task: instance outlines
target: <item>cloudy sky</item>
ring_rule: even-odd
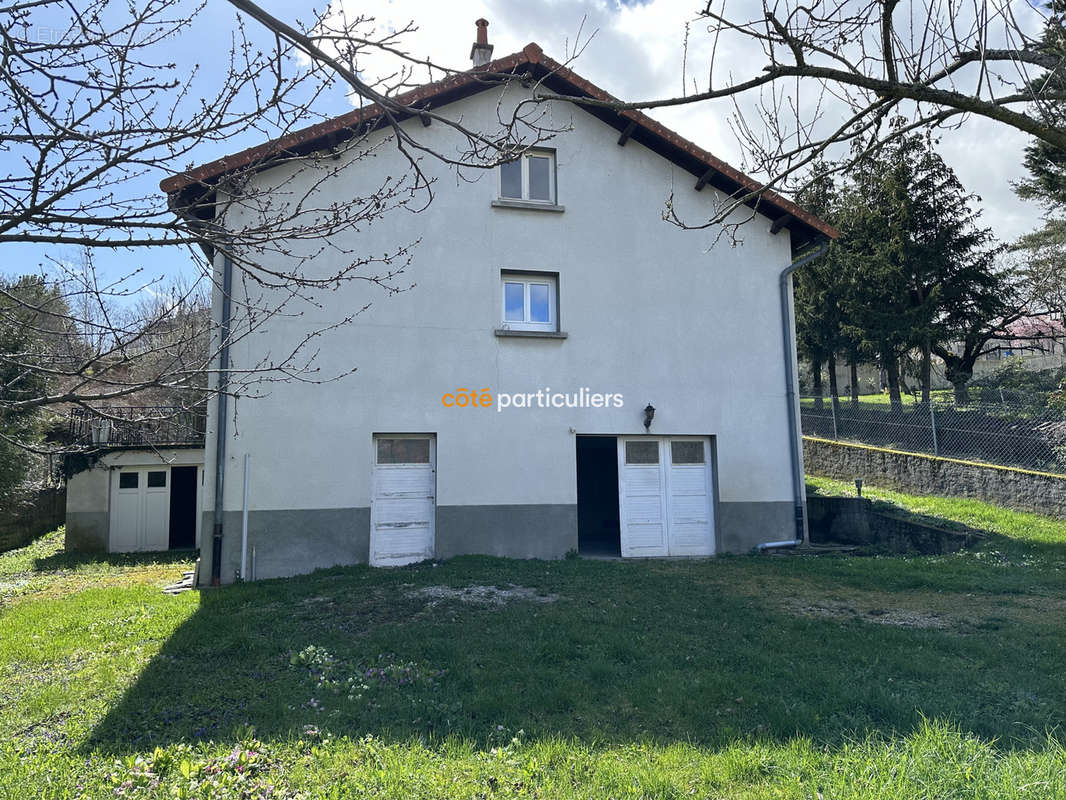
[[[404,41],[409,52],[453,68],[466,69],[476,21],[482,15],[490,21],[489,36],[496,58],[519,50],[533,40],[555,59],[564,60],[579,42],[585,46],[572,67],[580,74],[622,99],[633,100],[679,95],[682,91],[684,48],[688,31],[688,84],[691,90],[693,76],[705,89],[711,44],[705,26],[697,18],[701,0],[444,0],[332,0],[353,14],[373,17],[382,30],[400,29],[413,20],[420,29]],[[1038,225],[1040,208],[1017,200],[1010,184],[1021,177],[1020,160],[1026,137],[994,123],[970,120],[962,130],[945,133],[940,150],[968,189],[982,198],[984,224],[992,227],[1001,239],[1011,239]],[[728,124],[732,105],[724,101],[714,105],[698,104],[651,112],[660,120],[737,167],[745,166],[745,157]],[[180,70],[203,62],[211,75],[212,56],[225,57],[235,25],[235,10],[226,2],[208,2],[188,31],[165,45]],[[118,276],[144,267],[144,275],[174,275],[190,271],[189,255],[181,247],[161,251],[104,251],[96,262],[104,275]],[[2,272],[29,272],[53,259],[76,260],[79,254],[36,245],[10,246]],[[749,77],[763,66],[762,54],[729,47],[720,52],[715,63],[715,83],[721,85],[732,77]],[[250,131],[226,141],[205,146],[193,156],[199,164],[258,143],[261,135]],[[309,21],[310,8],[301,0],[262,0],[264,6],[281,19]],[[321,98],[317,112],[328,115],[343,113],[349,106],[341,84]],[[731,14],[756,0],[729,0]],[[145,180],[145,193],[154,193],[160,174]],[[249,29],[268,46],[273,42],[250,22]],[[363,66],[370,73],[385,66],[369,62]],[[0,155],[0,168],[12,157]]]
[[[558,61],[573,51],[576,40],[586,44],[573,69],[621,99],[636,100],[682,94],[683,55],[688,31],[688,84],[690,92],[694,75],[705,90],[711,46],[706,24],[698,21],[701,0],[657,0],[621,2],[612,0],[461,0],[442,2],[434,0],[333,0],[353,12],[376,17],[377,24],[398,29],[413,20],[420,29],[406,40],[411,52],[449,66],[464,66],[475,31],[474,20],[482,16],[490,21],[489,36],[496,57],[512,53],[533,40]],[[999,124],[971,119],[959,130],[944,133],[939,150],[968,190],[982,197],[984,224],[992,227],[1000,238],[1011,239],[1037,226],[1041,208],[1016,198],[1010,184],[1023,176],[1019,161],[1028,137]],[[653,116],[737,167],[744,167],[745,156],[728,123],[732,107],[728,101],[652,111]],[[716,84],[725,83],[729,75],[748,79],[765,64],[761,53],[730,48],[720,53],[715,63]],[[728,7],[737,15],[750,0],[733,0]]]

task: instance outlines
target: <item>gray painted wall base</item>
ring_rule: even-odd
[[[252,571],[252,550],[255,549],[254,572],[256,579],[294,576],[333,566],[367,563],[369,548],[369,508],[349,508],[345,509],[304,509],[249,512],[248,531],[248,579]],[[226,511],[224,518],[221,583],[232,583],[240,570],[241,549],[241,511]],[[205,512],[202,525],[200,581],[202,586],[210,582],[213,529],[213,512]]]
[[[438,506],[436,520],[436,554],[440,559],[465,554],[481,554],[517,558],[559,559],[578,547],[577,504],[538,504],[534,505],[498,505]]]
[[[249,513],[248,556],[251,573],[251,552],[255,547],[255,578],[292,577],[326,567],[366,563],[369,559],[370,512],[368,508],[255,511]],[[469,554],[480,554],[515,558],[559,559],[578,547],[577,506],[573,504],[441,506],[436,509],[436,557],[443,559]],[[792,502],[719,502],[717,528],[718,552],[746,553],[762,542],[790,539],[792,527]],[[225,517],[221,576],[223,584],[234,582],[240,564],[241,512],[227,511]],[[212,512],[203,513],[200,584],[210,582]]]
[[[255,547],[255,579],[293,576],[332,566],[368,563],[369,557],[370,510],[366,508],[312,509],[249,512],[248,531],[248,578],[252,572],[251,553]],[[519,558],[561,559],[568,551],[577,547],[577,515],[576,504],[548,505],[441,506],[436,509],[436,558],[446,558],[467,554],[480,554]],[[240,566],[241,516],[240,511],[226,511],[223,541],[221,579],[224,584],[234,582]],[[201,586],[210,582],[213,527],[213,513],[205,512],[203,516],[200,576]]]
[[[735,553],[747,553],[761,543],[794,539],[793,505],[792,501],[763,501],[759,502],[720,502],[718,506],[717,535],[718,552]]]
[[[64,547],[66,551],[75,552],[107,552],[109,539],[109,515],[107,511],[97,512],[83,512],[67,511],[66,515]]]

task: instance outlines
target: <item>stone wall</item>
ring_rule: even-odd
[[[873,540],[878,546],[890,552],[897,553],[915,552],[928,555],[952,553],[965,548],[974,547],[984,537],[979,532],[968,529],[956,531],[946,529],[889,513],[879,512],[870,512],[870,524]]]
[[[815,495],[807,498],[808,517],[810,540],[813,544],[838,544],[853,545],[876,552],[936,554],[952,553],[975,544],[982,538],[979,533],[970,529],[952,529],[928,523],[914,516],[904,516],[882,508],[876,508],[868,498],[844,497],[828,497]]]
[[[61,488],[39,490],[36,495],[12,509],[0,512],[0,552],[24,546],[37,537],[53,530],[64,524],[65,504],[65,490]]]
[[[807,474],[850,481],[860,477],[870,485],[911,493],[974,498],[1006,507],[1066,518],[1066,476],[996,466],[808,437],[804,437],[804,461]]]

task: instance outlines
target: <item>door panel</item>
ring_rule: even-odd
[[[109,550],[113,552],[131,552],[165,550],[169,548],[170,484],[170,468],[121,468],[114,477],[111,511]]]
[[[621,552],[624,557],[646,557],[667,555],[666,520],[664,510],[664,489],[665,485],[662,461],[662,447],[652,439],[619,439],[618,447],[619,461],[619,495]],[[654,449],[650,447],[652,443],[656,445]]]
[[[630,439],[619,438],[619,491],[622,555],[626,557],[653,556],[690,556],[714,554],[713,511],[709,442],[705,438],[689,437],[654,438],[650,437],[635,437]]]
[[[140,549],[150,551],[169,550],[170,484],[168,470],[146,470],[149,480],[146,481],[143,498],[143,537]]]
[[[113,476],[114,486],[110,517],[111,532],[109,550],[113,552],[132,552],[139,549],[138,542],[140,525],[141,483],[142,476],[135,470],[124,470]]]
[[[375,436],[371,513],[370,564],[377,566],[403,565],[432,558],[434,551],[435,509],[435,441],[430,436]]]
[[[671,555],[711,555],[714,551],[713,528],[711,515],[713,506],[711,492],[709,461],[709,446],[706,441],[671,439],[668,449],[671,459],[668,484],[669,532],[669,550]],[[674,463],[672,458],[684,455],[684,463]],[[693,445],[698,445],[703,452],[697,454],[692,452]]]

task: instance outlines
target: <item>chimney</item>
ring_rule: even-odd
[[[493,49],[493,45],[489,44],[487,38],[487,28],[489,24],[486,19],[482,18],[476,21],[477,31],[476,40],[472,47],[470,57],[475,68],[483,66],[490,62]]]

